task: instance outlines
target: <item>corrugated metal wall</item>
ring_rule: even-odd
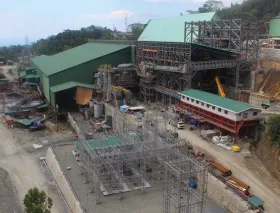
[[[270,37],[280,37],[280,18],[274,18],[276,19],[271,19],[270,22],[269,33]]]
[[[50,93],[50,101],[51,105],[55,108],[55,103],[56,105],[55,100],[55,95],[51,90]]]
[[[49,76],[50,82],[49,80],[49,85],[50,87],[70,81],[74,81],[82,83],[91,84],[93,84],[93,72],[97,72],[97,68],[102,64],[112,64],[113,66],[117,66],[118,64],[125,63],[131,63],[132,57],[131,58],[131,53],[132,47],[127,48],[119,51],[102,57],[77,66],[58,73],[53,75]]]
[[[44,92],[46,98],[50,103],[50,90],[49,83],[49,79],[45,74],[41,75],[43,76],[43,80],[42,81]]]

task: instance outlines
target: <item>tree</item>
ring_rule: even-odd
[[[145,27],[145,25],[141,23],[133,23],[135,24],[130,24],[128,27],[128,33],[130,33],[130,39],[135,40],[137,40],[142,33]]]
[[[197,11],[191,10],[189,10],[185,11],[189,14],[205,13],[208,12],[214,12],[222,10],[224,7],[223,2],[218,0],[207,0],[203,5],[202,7],[199,7]]]
[[[274,116],[270,116],[270,119],[269,117],[267,125],[268,127],[268,131],[270,134],[271,138],[271,142],[275,144],[276,144],[277,147],[280,147],[280,115],[272,115]]]
[[[198,8],[199,13],[211,12],[215,12],[220,10],[224,8],[223,2],[218,0],[207,0],[203,5],[202,7]]]
[[[28,192],[25,196],[24,200],[23,201],[25,209],[25,213],[51,213],[51,209],[53,205],[53,202],[51,198],[47,196],[45,192],[43,190],[41,191],[36,187],[28,190]]]

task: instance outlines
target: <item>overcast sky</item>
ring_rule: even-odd
[[[205,0],[14,0],[10,1],[6,0],[0,0],[0,46],[15,44],[25,44],[25,36],[28,36],[29,43],[36,41],[37,39],[44,38],[58,33],[66,29],[79,29],[90,25],[105,26],[112,29],[114,25],[119,30],[125,30],[125,16],[128,15],[128,24],[138,22],[146,23],[149,19],[177,15],[188,10],[195,10],[202,5]],[[228,5],[232,2],[239,2],[242,0],[224,0],[224,4]]]

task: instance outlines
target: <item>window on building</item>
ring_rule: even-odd
[[[208,109],[210,106],[208,103],[207,105]]]
[[[183,97],[182,95],[182,99],[185,99],[184,95]]]
[[[191,99],[191,102],[194,102],[194,99]]]
[[[215,106],[212,106],[212,109],[215,110]]]
[[[226,110],[223,112],[226,114],[228,114],[228,111]]]
[[[196,101],[196,104],[199,104],[199,101]]]
[[[189,97],[187,97],[188,102],[189,101]]]
[[[258,113],[257,112],[253,112],[253,116],[257,116]]]
[[[221,108],[218,108],[218,111],[221,112]]]
[[[204,106],[204,104],[205,103],[201,102],[201,105]]]
[[[243,119],[244,117],[245,119],[248,117],[248,113],[244,113],[243,115]]]

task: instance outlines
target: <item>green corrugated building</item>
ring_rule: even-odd
[[[138,41],[142,42],[147,41],[170,42],[184,42],[185,38],[185,27],[184,29],[185,22],[193,22],[204,21],[219,20],[219,18],[215,12],[208,12],[210,13],[205,13],[193,14],[178,16],[170,17],[155,19],[150,20],[138,40]]]
[[[280,16],[278,16],[276,17],[271,19],[270,22],[269,31],[269,35],[272,39],[272,37],[276,37],[280,38]]]
[[[132,47],[128,45],[98,43],[89,43],[82,45],[57,54],[50,56],[43,55],[32,59],[32,65],[36,70],[42,84],[44,93],[47,100],[54,106],[56,105],[56,93],[83,85],[82,87],[91,88],[93,83],[93,77],[98,67],[103,64],[110,64],[113,66],[123,63],[129,63],[133,62],[132,55]]]

